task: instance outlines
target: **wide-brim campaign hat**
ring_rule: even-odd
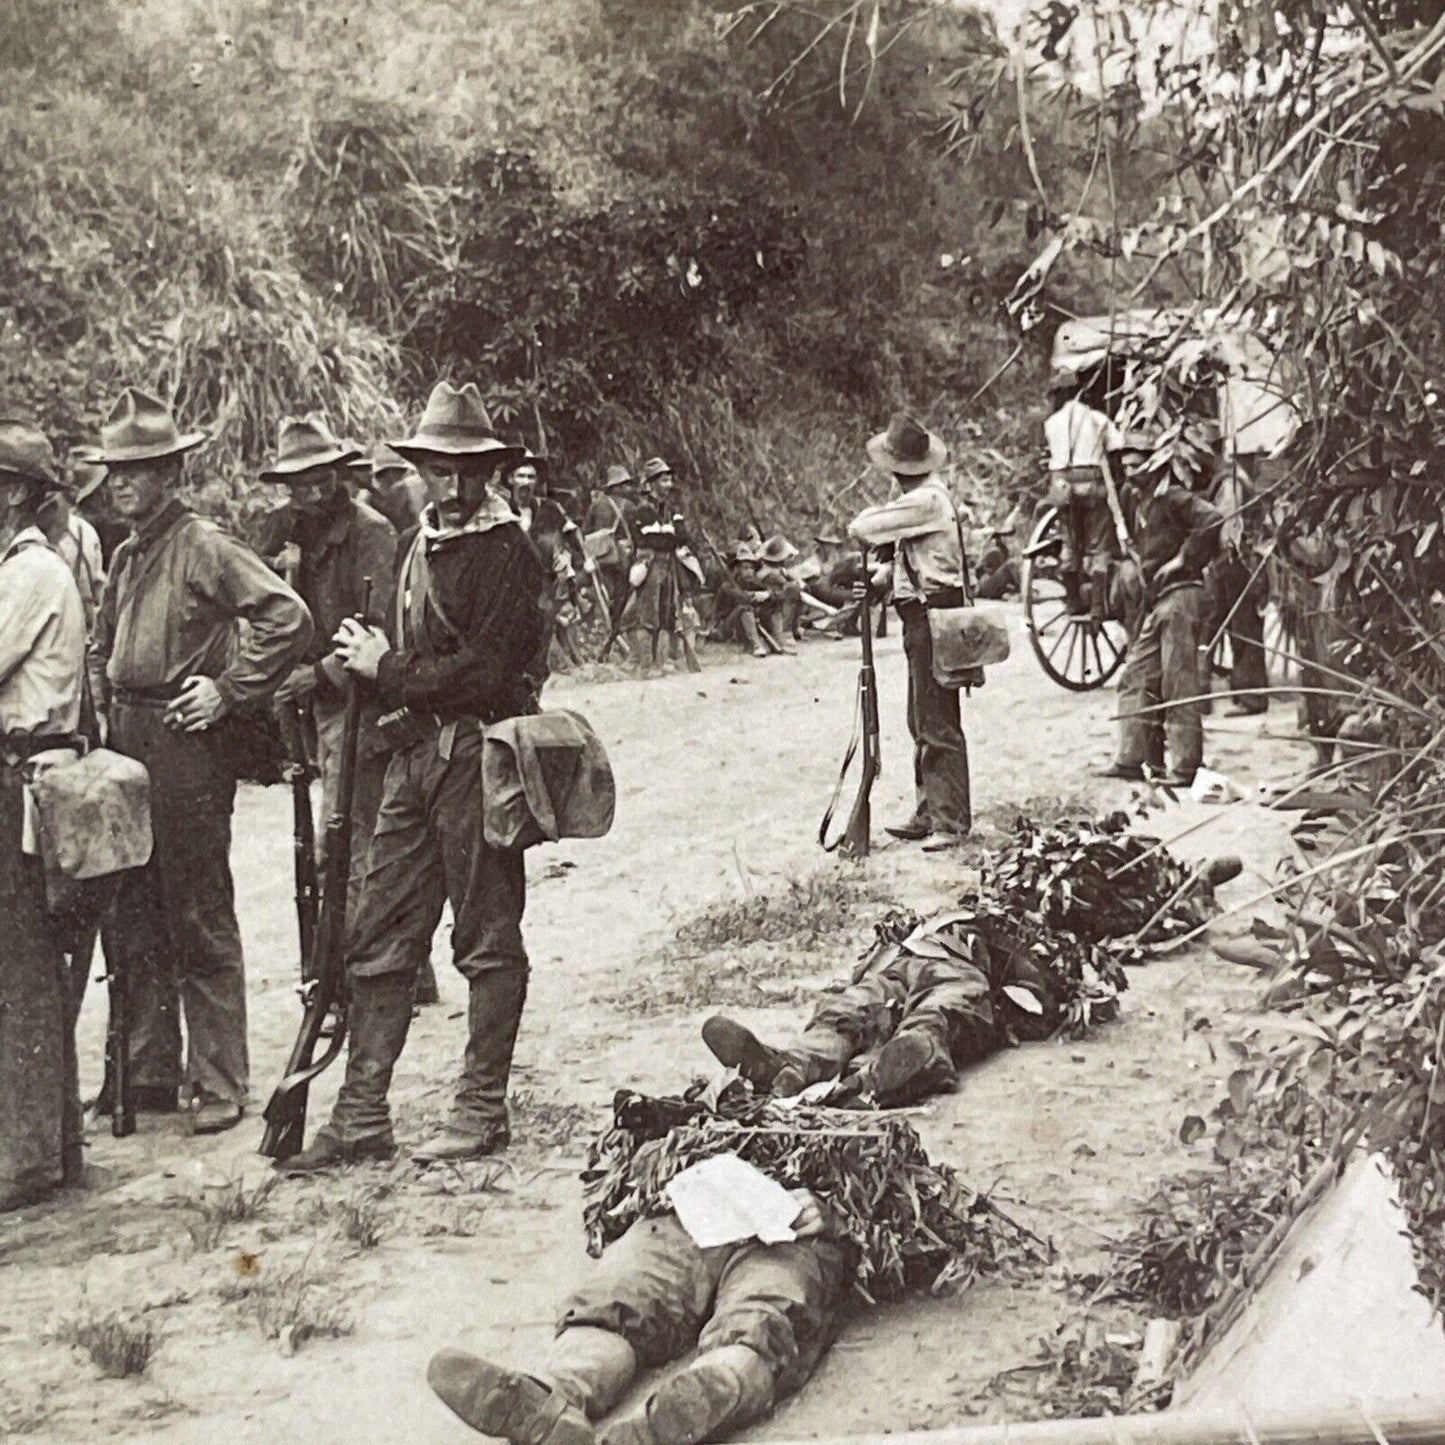
[[[779,533],[766,540],[761,552],[761,560],[773,564],[782,564],[796,559],[799,554],[797,548]]]
[[[507,458],[524,456],[527,449],[503,442],[498,438],[479,391],[473,382],[457,388],[443,381],[433,389],[415,433],[411,437],[390,442],[391,448],[408,460],[426,456]]]
[[[359,448],[337,439],[321,415],[313,413],[301,418],[286,417],[279,423],[276,461],[260,473],[261,480],[269,482],[284,482],[316,469],[350,462],[360,455]]]
[[[392,472],[403,472],[408,473],[414,470],[413,465],[385,442],[379,442],[373,447],[370,456],[362,455],[348,464],[352,470],[369,472],[373,477]]]
[[[51,442],[34,423],[19,419],[2,419],[0,423],[0,477],[6,475],[17,476],[40,484],[50,490],[59,490],[63,487]]]
[[[659,457],[652,457],[645,461],[642,472],[642,482],[654,481],[664,477],[675,480],[670,465],[663,459]]]
[[[128,387],[122,393],[100,429],[100,453],[96,460],[98,464],[109,466],[129,462],[155,460],[185,453],[207,441],[207,433],[201,430],[181,433],[171,412],[163,402],[136,388]]]
[[[611,491],[623,486],[631,484],[635,479],[626,467],[618,464],[614,464],[607,467],[603,487],[603,491]]]
[[[879,468],[898,475],[926,475],[939,469],[947,459],[948,449],[942,439],[925,429],[907,413],[899,412],[892,417],[887,430],[872,437],[866,445],[867,456]]]
[[[71,448],[69,455],[71,480],[69,489],[72,501],[76,504],[83,502],[101,487],[107,479],[107,471],[100,459],[102,453],[97,445],[79,445]]]
[[[539,479],[547,476],[550,469],[550,460],[544,455],[538,454],[528,450],[511,465],[513,471],[529,465],[536,469]]]

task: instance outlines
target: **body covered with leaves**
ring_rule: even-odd
[[[1115,1016],[1126,981],[1124,963],[1142,961],[1146,944],[1173,937],[1202,922],[1212,907],[1211,879],[1225,876],[1234,865],[1190,872],[1154,840],[1126,832],[1126,816],[1117,814],[1096,823],[1066,820],[1045,828],[1022,819],[978,889],[968,892],[957,909],[927,920],[895,912],[877,926],[877,941],[846,984],[832,986],[820,999],[807,1026],[792,1044],[773,1048],[731,1018],[716,1015],[703,1025],[703,1040],[718,1059],[774,1095],[789,1096],[828,1082],[830,1100],[896,1105],[953,1087],[959,1070],[1017,1042],[1044,1039],[1062,1028],[1072,1034]]]
[[[609,1445],[681,1445],[724,1437],[756,1420],[805,1382],[835,1335],[850,1300],[871,1304],[914,1288],[955,1284],[1045,1249],[944,1167],[931,1163],[907,1122],[772,1101],[735,1079],[714,1092],[697,1085],[682,1097],[654,1098],[619,1090],[612,1125],[593,1142],[584,1179],[588,1251],[601,1257],[597,1271],[563,1304],[552,1354],[542,1380],[450,1349],[435,1356],[428,1377],[440,1397],[474,1429],[524,1445],[580,1445],[597,1438]],[[766,1244],[754,1238],[708,1248],[697,1245],[673,1213],[667,1186],[690,1166],[721,1155],[735,1155],[790,1190],[798,1208],[791,1240]],[[649,1392],[637,1407],[595,1428],[619,1404],[641,1369],[673,1361],[696,1347],[696,1357]]]

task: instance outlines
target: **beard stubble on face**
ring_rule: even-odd
[[[134,528],[139,526],[161,509],[173,494],[172,482],[178,479],[179,467],[168,460],[122,465],[110,469],[109,482],[112,505],[120,518]]]

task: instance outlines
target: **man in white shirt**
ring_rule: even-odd
[[[1044,421],[1050,471],[1058,472],[1076,468],[1103,468],[1108,452],[1122,449],[1124,438],[1117,425],[1103,412],[1087,404],[1077,393],[1078,381],[1062,379],[1054,385],[1052,394],[1063,403]]]
[[[1082,379],[1067,373],[1056,373],[1049,391],[1056,408],[1044,423],[1051,477],[1064,483],[1081,480],[1102,485],[1109,465],[1108,454],[1122,449],[1126,441],[1120,429],[1106,413],[1088,404],[1080,394]],[[1077,560],[1087,568],[1091,584],[1091,612],[1100,621],[1107,615],[1109,567],[1116,548],[1113,519],[1105,497],[1101,495],[1089,503],[1088,524],[1084,542],[1086,556]]]
[[[924,840],[929,852],[949,847],[964,839],[971,829],[971,804],[967,746],[962,729],[958,692],[940,686],[933,674],[933,651],[928,608],[962,606],[965,600],[959,519],[952,499],[936,471],[948,457],[945,443],[904,413],[895,414],[887,431],[872,438],[866,446],[870,461],[895,478],[899,494],[888,502],[864,509],[849,525],[850,536],[872,548],[892,550],[893,600],[901,621],[909,676],[908,721],[914,744],[916,801],[913,816],[886,831],[905,841]]]
[[[60,487],[51,445],[39,430],[26,422],[0,420],[0,629],[0,915],[5,925],[5,945],[0,950],[0,1171],[0,1212],[38,1199],[80,1174],[79,1104],[74,1095],[74,1053],[65,958],[49,917],[41,862],[24,851],[25,767],[34,754],[74,744],[80,718],[86,639],[84,610],[74,578],[38,527],[43,498]]]

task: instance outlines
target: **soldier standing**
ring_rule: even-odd
[[[101,428],[101,462],[109,469],[112,504],[133,530],[114,557],[96,640],[106,666],[111,747],[143,763],[150,772],[154,853],[146,867],[125,876],[105,938],[106,951],[129,975],[133,1012],[131,1040],[137,1108],[174,1112],[183,1082],[195,1133],[213,1133],[233,1127],[242,1116],[249,1081],[244,968],[229,858],[236,775],[237,720],[245,710],[265,706],[312,640],[311,622],[303,602],[251,550],[190,510],[179,498],[186,454],[206,441],[204,432],[181,433],[165,404],[137,390],[126,389]],[[188,1052],[182,1074],[180,1013],[184,1010]]]
[[[635,549],[636,503],[631,496],[634,480],[625,466],[614,464],[607,467],[604,484],[592,496],[583,526],[586,535],[589,558],[595,559],[608,599],[611,626],[616,629],[629,599],[629,573]]]
[[[480,756],[483,726],[536,709],[527,671],[544,633],[538,601],[546,578],[537,551],[492,483],[522,451],[497,439],[477,388],[440,384],[434,389],[415,435],[393,446],[416,464],[433,498],[399,565],[394,648],[382,630],[344,621],[336,645],[345,667],[374,686],[389,713],[382,725],[396,738],[368,866],[349,963],[349,1044],[345,1076],[331,1116],[306,1150],[278,1167],[299,1175],[358,1159],[389,1157],[396,1152],[387,1098],[394,1066],[408,1037],[415,958],[431,941],[448,898],[453,906],[453,962],[469,983],[468,1042],[451,1118],[444,1134],[414,1154],[418,1162],[478,1158],[504,1148],[510,1139],[505,1098],[513,1051],[527,990],[528,963],[520,928],[526,899],[523,853],[494,849],[483,840]]]
[[[361,615],[368,578],[371,586],[366,622],[383,625],[392,593],[398,537],[389,522],[365,503],[351,498],[344,469],[358,452],[336,439],[320,416],[284,419],[280,425],[277,456],[260,480],[286,486],[290,499],[273,517],[267,553],[295,559],[292,566],[281,568],[313,615],[313,643],[276,692],[276,705],[293,707],[308,715],[316,738],[316,762],[322,785],[323,817],[334,812],[344,726],[346,672],[339,658],[330,649],[330,640],[345,617]],[[373,703],[363,711],[351,821],[351,882],[348,911],[353,918],[386,772],[386,755],[376,727],[379,711]],[[318,837],[318,853],[324,853],[325,830]]]
[[[864,509],[849,526],[849,535],[873,548],[893,550],[892,595],[901,622],[908,670],[908,724],[914,741],[915,809],[911,817],[886,831],[904,841],[924,840],[928,851],[950,847],[970,833],[972,817],[968,755],[957,692],[940,686],[933,673],[929,608],[963,606],[965,583],[956,509],[947,489],[936,473],[947,459],[947,445],[904,413],[897,413],[886,432],[874,436],[866,446],[871,462],[894,477],[899,494],[888,502]]]
[[[5,939],[0,955],[0,1211],[32,1202],[81,1174],[79,1107],[74,1081],[73,1011],[63,951],[48,916],[42,862],[24,851],[24,768],[30,758],[49,749],[76,745],[81,712],[86,646],[85,613],[74,577],[40,530],[43,500],[60,489],[51,445],[38,429],[24,421],[0,420],[0,593],[6,604],[0,611],[0,918],[4,919]]]

